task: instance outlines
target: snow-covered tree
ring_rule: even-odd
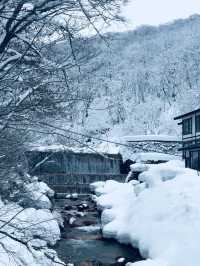
[[[85,1],[79,0],[1,0],[0,5],[0,122],[0,166],[6,170],[10,167],[17,164],[23,151],[25,142],[30,138],[30,134],[34,134],[37,132],[49,134],[54,130],[47,127],[47,122],[49,118],[55,118],[55,114],[64,115],[70,121],[72,113],[72,106],[76,106],[78,102],[83,102],[82,95],[80,92],[77,76],[80,72],[80,68],[95,55],[94,51],[90,52],[86,43],[87,38],[80,39],[81,34],[87,30],[92,31],[96,31],[99,35],[101,34],[98,28],[101,22],[108,23],[112,20],[120,20],[118,14],[120,5],[123,1],[113,0],[104,1],[100,0]],[[59,53],[57,47],[63,42],[65,45],[64,49],[65,55]],[[3,178],[6,174],[1,171],[0,174]]]

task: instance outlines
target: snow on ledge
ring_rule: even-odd
[[[162,153],[152,152],[149,152],[145,153],[135,153],[132,157],[131,159],[136,162],[140,163],[143,162],[151,161],[156,162],[161,161],[165,162],[173,160],[177,160],[180,159],[179,157],[174,155]]]
[[[179,142],[181,141],[181,137],[177,136],[163,135],[132,135],[128,136],[124,136],[120,138],[124,141],[130,142],[145,141],[153,141],[170,142]]]

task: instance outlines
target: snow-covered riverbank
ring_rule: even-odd
[[[91,185],[97,195],[96,200],[98,207],[103,210],[102,214],[103,232],[104,236],[110,238],[116,238],[119,242],[132,244],[134,247],[138,247],[142,255],[147,260],[134,263],[134,265],[163,266],[199,266],[200,260],[199,244],[200,238],[200,229],[199,225],[200,219],[200,178],[195,170],[185,169],[182,162],[178,161],[172,161],[164,164],[150,166],[148,170],[142,173],[139,177],[143,183],[139,184],[135,181],[123,184],[111,181],[95,183]]]
[[[20,205],[16,203],[0,201],[0,266],[24,266],[28,265],[35,266],[46,266],[65,265],[58,258],[56,252],[48,247],[55,245],[60,238],[60,231],[59,226],[54,214],[50,211],[51,203],[49,197],[53,195],[53,191],[43,182],[38,182],[36,178],[34,182],[26,184],[24,187],[24,193],[19,201]],[[20,207],[25,206],[27,207]]]

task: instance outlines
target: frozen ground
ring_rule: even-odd
[[[115,238],[122,243],[130,243],[133,247],[138,247],[142,255],[147,260],[135,263],[132,265],[149,266],[199,266],[200,262],[200,251],[199,247],[200,235],[200,229],[199,225],[200,219],[200,178],[196,171],[184,168],[182,161],[170,161],[170,162],[158,165],[154,165],[140,175],[139,178],[143,183],[139,184],[133,182],[121,184],[114,181],[101,182],[91,185],[97,195],[95,199],[99,208],[103,210],[102,214],[103,232],[104,236],[110,238]]]

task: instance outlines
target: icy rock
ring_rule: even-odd
[[[72,195],[71,193],[71,198],[74,199],[78,199],[78,193],[73,193]]]
[[[81,212],[77,212],[77,216],[82,217],[86,216],[85,215],[85,213]]]
[[[123,257],[121,257],[116,260],[118,261],[116,262],[121,263],[125,262],[126,259]]]
[[[69,219],[69,224],[72,225],[73,225],[76,220],[76,218],[72,217]]]
[[[81,203],[81,204],[77,206],[78,211],[82,211],[88,209],[88,207],[89,207],[87,203]]]

